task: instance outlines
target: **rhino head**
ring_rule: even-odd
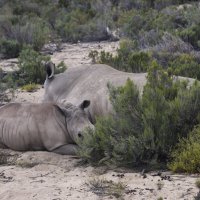
[[[90,102],[89,100],[85,100],[78,106],[74,106],[73,104],[69,103],[67,103],[64,99],[61,104],[63,105],[61,106],[59,106],[64,114],[66,118],[67,129],[70,136],[72,140],[76,143],[77,140],[83,139],[87,129],[89,129],[94,130],[94,126],[90,121],[85,111],[85,110],[88,106],[89,108]]]

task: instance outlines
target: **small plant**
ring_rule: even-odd
[[[101,179],[97,178],[99,179],[93,179],[89,181],[88,185],[90,186],[90,190],[94,193],[100,196],[113,196],[117,198],[122,198],[122,197],[124,194],[126,186],[121,182],[116,183],[112,181],[109,181],[105,179]]]
[[[90,52],[88,56],[90,56],[88,57],[92,59],[92,63],[94,64],[97,63],[98,55],[98,51],[94,50],[90,51]]]
[[[8,74],[2,78],[0,78],[0,103],[5,104],[3,103],[11,101],[14,96],[16,86],[14,81],[11,75],[9,74]]]
[[[55,67],[55,74],[63,73],[67,68],[66,64],[62,61]]]
[[[200,179],[197,179],[195,183],[197,188],[200,189]]]
[[[200,200],[200,190],[194,198],[194,200]]]
[[[21,160],[17,160],[15,163],[15,165],[16,165],[23,168],[31,168],[39,164],[40,163],[34,162],[30,162]]]
[[[156,200],[164,200],[162,199],[164,198],[160,197]]]
[[[27,92],[33,92],[37,90],[38,88],[39,90],[39,85],[38,85],[34,83],[32,83],[22,86],[22,88],[21,89]]]
[[[164,186],[164,182],[159,180],[157,183],[157,188],[158,190],[162,190],[162,189]]]

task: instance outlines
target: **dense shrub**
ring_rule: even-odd
[[[182,54],[175,59],[169,63],[169,67],[171,67],[173,74],[177,75],[186,76],[184,77],[198,78],[196,79],[200,80],[200,64],[199,64],[194,56],[187,54]]]
[[[18,76],[14,78],[18,83],[18,85],[31,84],[35,83],[35,84],[39,83],[41,84],[44,82],[46,75],[44,68],[44,64],[51,59],[50,58],[50,57],[42,55],[34,50],[30,47],[25,47],[20,54],[19,59],[19,65],[18,65],[20,70],[17,72]],[[64,62],[61,62],[56,66],[55,71],[56,74],[64,72],[67,68]]]
[[[3,104],[8,102],[13,98],[14,94],[14,93],[16,86],[13,80],[11,75],[9,74],[7,74],[7,75],[0,78],[0,104]],[[0,69],[0,75],[2,72],[0,67]]]
[[[173,53],[179,53],[177,52],[184,53],[191,53],[189,52],[193,51],[193,47],[190,44],[186,43],[179,38],[180,37],[173,36],[173,35],[168,33],[164,33],[159,42],[154,46],[151,49],[157,52],[167,52],[172,54]]]
[[[200,23],[196,24],[195,24],[188,28],[183,30],[179,33],[180,37],[185,41],[191,44],[192,44],[192,46],[196,49],[200,49]]]
[[[20,52],[22,47],[21,46],[16,40],[9,40],[1,39],[0,42],[0,54],[2,54],[1,57],[4,58],[13,58],[18,57],[18,56]]]
[[[25,83],[43,83],[45,79],[45,72],[43,64],[44,63],[51,59],[49,57],[40,55],[38,52],[34,51],[31,47],[26,47],[28,48],[23,49],[19,57],[19,64],[20,74],[23,78]]]
[[[187,138],[181,139],[175,150],[172,153],[172,160],[170,164],[169,163],[169,167],[172,171],[177,172],[197,173],[199,173],[200,171],[200,128],[198,125],[188,136]]]
[[[109,1],[101,0],[94,1],[70,0],[48,1],[28,0],[24,2],[19,0],[1,2],[0,33],[7,39],[12,40],[16,40],[21,44],[23,39],[23,43],[30,44],[37,50],[40,49],[44,42],[50,39],[46,36],[61,37],[65,41],[71,42],[84,41],[98,41],[112,38],[112,31],[118,30],[119,27],[120,36],[124,37],[128,37],[137,41],[140,48],[146,48],[158,44],[161,37],[166,31],[172,34],[180,37],[186,42],[192,44],[194,48],[198,49],[199,41],[199,22],[200,16],[199,7],[194,3],[198,1],[189,1],[155,0],[151,1],[145,0],[128,0],[124,1],[120,0],[107,0]],[[188,2],[192,4],[189,5],[180,5]],[[19,38],[21,34],[23,38]]]
[[[111,116],[107,118],[97,120],[96,129],[94,134],[91,134],[82,141],[80,152],[80,156],[84,159],[90,162],[107,163],[113,163],[119,165],[129,165],[134,166],[141,163],[164,162],[169,158],[170,152],[178,142],[180,138],[185,138],[195,125],[199,123],[200,103],[200,85],[195,82],[190,88],[187,82],[183,82],[175,81],[174,78],[160,68],[159,65],[153,62],[148,74],[147,83],[144,89],[142,97],[140,97],[139,92],[134,84],[129,79],[124,87],[116,88],[110,87],[111,101],[116,112],[116,116]]]
[[[81,144],[81,148],[79,152],[80,156],[87,161],[103,163],[109,162],[108,163],[118,164],[121,163],[122,165],[127,164],[136,163],[141,161],[141,152],[143,151],[141,142],[138,138],[143,129],[141,117],[141,104],[139,100],[139,92],[136,87],[129,79],[124,87],[116,89],[116,90],[112,87],[110,88],[113,98],[111,97],[113,104],[119,115],[119,116],[103,118],[98,119],[95,127],[96,129],[95,134],[88,134],[88,137],[85,138]],[[118,96],[120,92],[121,96]],[[130,104],[130,107],[126,106]],[[136,123],[132,123],[133,120]]]
[[[35,18],[31,20],[27,20],[26,18],[24,19],[22,19],[22,21],[14,25],[8,25],[4,27],[4,35],[6,39],[15,40],[22,46],[23,45],[30,45],[36,50],[40,50],[43,46],[49,39],[49,30],[45,23],[46,22],[44,22],[38,18]]]
[[[64,41],[71,42],[83,41],[87,41],[104,40],[109,38],[109,36],[106,30],[107,24],[104,17],[92,18],[91,13],[86,13],[80,10],[80,9],[76,9],[67,14],[63,11],[60,15],[56,21],[55,28],[61,36],[62,37]]]
[[[200,84],[194,83],[191,87],[187,86],[188,82],[182,82],[182,83],[178,81],[174,82],[174,78],[167,73],[159,69],[159,67],[154,63],[147,77],[148,81],[144,89],[142,101],[143,109],[144,132],[143,134],[145,143],[145,147],[147,151],[147,155],[151,158],[153,157],[158,160],[165,160],[169,156],[169,152],[176,144],[179,138],[186,137],[190,130],[199,122],[198,117],[200,110],[200,101],[199,97],[200,91]]]
[[[15,0],[13,1],[9,1],[5,2],[1,9],[0,14],[1,14],[0,23],[0,32],[1,36],[7,40],[11,40],[15,41],[21,45],[21,49],[23,45],[31,45],[36,51],[40,50],[45,43],[49,41],[49,37],[50,33],[49,26],[41,14],[45,11],[43,9],[42,11],[43,6],[38,2],[35,0],[29,0],[24,2],[19,0]]]

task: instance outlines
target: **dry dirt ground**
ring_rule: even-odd
[[[0,200],[77,200],[75,199],[84,200],[116,199],[133,200],[157,200],[161,197],[168,200],[193,200],[199,191],[194,184],[199,177],[198,175],[179,175],[168,172],[158,172],[139,173],[135,171],[126,169],[115,169],[111,170],[105,167],[96,167],[81,165],[80,160],[74,157],[58,155],[50,152],[28,152],[22,153],[9,150],[0,150]],[[57,52],[52,55],[52,61],[57,62],[64,61],[68,66],[73,67],[85,63],[89,64],[91,61],[88,57],[89,50],[100,50],[105,49],[112,52],[116,52],[116,48],[118,47],[118,43],[105,43],[80,44],[72,45],[64,44],[61,52]],[[40,102],[44,91],[41,87],[39,90],[33,93],[29,93],[18,90],[15,95],[14,101],[21,102]],[[2,65],[2,62],[7,63],[7,66],[4,65],[4,69],[9,69],[9,61],[1,61],[0,66]],[[12,63],[17,62],[12,60]]]

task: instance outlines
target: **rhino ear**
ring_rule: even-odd
[[[85,108],[89,107],[90,103],[90,101],[88,100],[84,100],[79,106],[80,108],[84,110]]]
[[[47,78],[49,79],[53,78],[55,70],[55,64],[50,61],[46,63],[45,62],[45,67]]]

